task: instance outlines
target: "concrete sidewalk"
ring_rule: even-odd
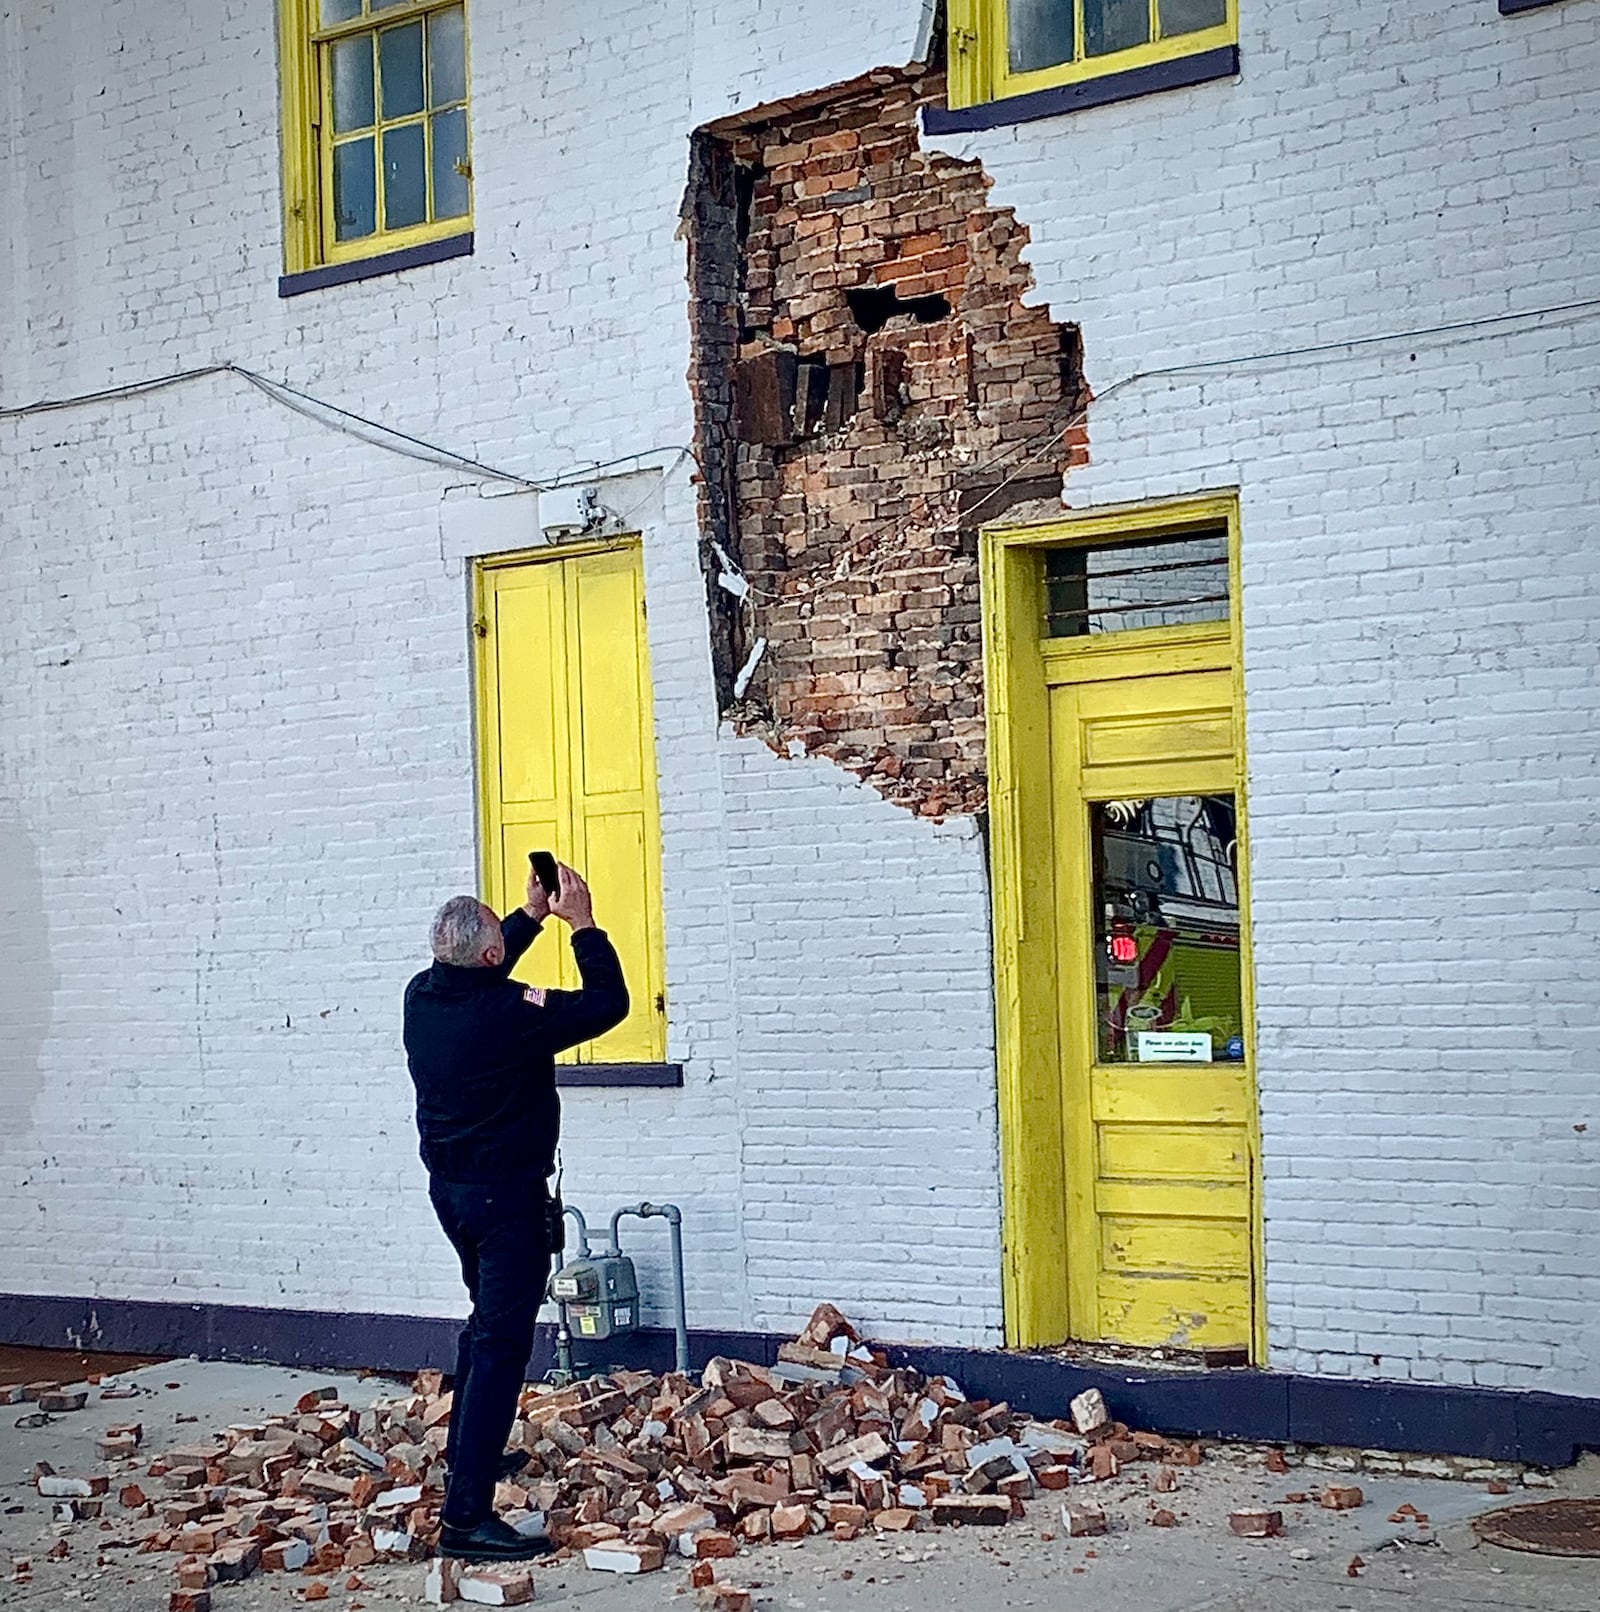
[[[1600,1493],[1600,1459],[1557,1475],[1557,1488],[1490,1497],[1479,1484],[1359,1476],[1368,1503],[1355,1512],[1329,1513],[1311,1505],[1284,1505],[1287,1536],[1262,1542],[1237,1539],[1227,1530],[1227,1513],[1240,1506],[1281,1503],[1286,1493],[1318,1486],[1328,1475],[1301,1469],[1276,1477],[1217,1448],[1200,1468],[1181,1470],[1179,1491],[1159,1498],[1180,1518],[1175,1529],[1150,1527],[1149,1467],[1092,1488],[1114,1522],[1105,1538],[1069,1541],[1062,1535],[1053,1498],[1031,1501],[1027,1519],[1001,1530],[971,1529],[760,1548],[719,1566],[723,1580],[756,1588],[756,1606],[776,1612],[985,1612],[1003,1607],[1059,1612],[1382,1612],[1405,1606],[1418,1612],[1600,1612],[1600,1561],[1536,1557],[1477,1545],[1467,1520],[1481,1512],[1558,1493]],[[115,1542],[126,1533],[113,1497],[105,1521],[57,1527],[29,1479],[40,1459],[71,1475],[103,1471],[94,1442],[108,1424],[137,1420],[145,1426],[145,1458],[231,1423],[285,1410],[309,1387],[332,1382],[352,1405],[363,1406],[394,1391],[389,1381],[180,1360],[124,1375],[146,1391],[136,1400],[102,1401],[30,1432],[12,1426],[25,1407],[7,1407],[0,1422],[0,1606],[44,1609],[87,1604],[111,1612],[164,1612],[174,1557],[140,1554]],[[643,1578],[619,1580],[568,1562],[537,1571],[537,1601],[597,1612],[652,1612],[689,1606],[681,1564]],[[361,1569],[362,1589],[345,1590],[343,1574],[330,1577],[329,1608],[388,1608],[421,1602],[424,1568],[409,1564]],[[306,1575],[267,1575],[214,1590],[215,1612],[261,1612],[298,1606]],[[1386,1517],[1405,1501],[1430,1517],[1428,1528],[1390,1524]],[[11,1582],[9,1558],[30,1556],[32,1577]],[[45,1553],[64,1537],[69,1554],[54,1562]],[[1346,1571],[1357,1554],[1366,1564],[1354,1579]]]

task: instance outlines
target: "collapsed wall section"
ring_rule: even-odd
[[[918,108],[944,99],[940,73],[880,70],[836,89],[713,125],[697,135],[684,219],[690,250],[697,444],[719,692],[724,710],[742,729],[835,761],[923,816],[981,812],[986,802],[977,528],[1022,500],[1059,497],[1062,476],[1087,450],[1079,334],[1022,301],[1031,284],[1025,226],[988,202],[989,179],[979,165],[919,150]]]

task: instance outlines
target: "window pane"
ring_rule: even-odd
[[[338,144],[334,149],[334,196],[336,239],[342,241],[360,238],[374,233],[376,214],[374,143],[371,137]]]
[[[470,181],[465,171],[467,155],[465,108],[457,108],[432,118],[434,218],[462,217],[470,210]]]
[[[320,19],[324,27],[359,17],[362,13],[362,0],[320,0]]]
[[[406,0],[372,0],[371,11],[377,12],[389,9],[399,4],[403,4]]]
[[[1096,983],[1099,1057],[1102,1062],[1233,1062],[1243,1059],[1236,813],[1233,795],[1110,801],[1091,806],[1091,837],[1095,876]]]
[[[1148,42],[1150,35],[1150,0],[1083,0],[1086,56],[1096,56],[1106,54]]]
[[[1223,25],[1227,19],[1226,0],[1159,0],[1159,12],[1163,37],[1170,37]]]
[[[374,80],[372,36],[364,33],[355,37],[337,41],[331,46],[333,123],[336,132],[368,127],[374,122]]]
[[[430,86],[430,106],[442,106],[466,99],[465,40],[464,11],[460,6],[432,15],[428,21]]]
[[[1074,8],[1072,0],[1007,0],[1009,65],[1012,72],[1026,72],[1070,61],[1075,57]]]
[[[1161,540],[1051,550],[1046,562],[1048,636],[1063,637],[1226,620],[1229,614],[1230,592],[1227,533],[1219,531]]]
[[[422,71],[423,25],[419,21],[379,33],[383,117],[385,121],[419,112],[423,106],[423,76]]]
[[[424,137],[423,125],[416,123],[385,131],[384,143],[385,227],[392,230],[424,222],[427,218]]]

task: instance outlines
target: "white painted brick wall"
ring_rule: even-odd
[[[224,379],[0,427],[0,972],[0,1289],[455,1314],[459,1289],[416,1163],[395,1009],[431,909],[474,871],[467,575],[440,547],[439,497],[462,478],[353,442]],[[1594,1244],[1596,841],[1594,323],[1576,321],[1131,386],[1096,409],[1076,504],[1241,486],[1272,1361],[1291,1368],[1600,1392],[1600,1286],[1583,1252]],[[711,116],[907,59],[917,4],[783,16],[753,0],[708,0],[668,18],[625,3],[528,8],[472,0],[477,254],[407,275],[280,302],[275,53],[270,5],[83,0],[72,9],[0,7],[0,108],[7,130],[0,402],[60,394],[229,358],[529,476],[688,440],[686,281],[677,217],[689,130]],[[969,824],[919,824],[824,764],[784,760],[716,731],[691,487],[681,466],[643,511],[661,766],[673,1055],[688,1064],[683,1092],[569,1094],[568,1193],[591,1211],[647,1195],[684,1204],[695,1323],[782,1328],[829,1295],[887,1334],[983,1343],[998,1337],[998,1194],[982,852]],[[1589,0],[1502,20],[1490,0],[1379,2],[1245,4],[1242,79],[949,144],[979,154],[1032,232],[1040,299],[1081,324],[1097,389],[1136,370],[1451,321],[1595,295],[1600,14]],[[658,1314],[663,1237],[631,1232]]]
[[[1589,313],[1131,385],[1091,414],[1091,465],[1067,489],[1074,506],[1241,487],[1252,865],[1272,1363],[1313,1372],[1600,1393],[1600,1191],[1595,1176],[1600,836],[1600,547],[1595,544],[1598,319]],[[1241,79],[938,145],[985,160],[996,194],[1030,224],[1039,298],[1083,327],[1090,383],[1101,393],[1129,373],[1464,321],[1600,296],[1600,8],[1579,2],[1507,19],[1485,2],[1242,5]]]

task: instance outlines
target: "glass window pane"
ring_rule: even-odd
[[[1011,72],[1026,72],[1071,61],[1075,55],[1074,0],[1008,0],[1007,18],[1009,63]]]
[[[1148,42],[1150,35],[1150,0],[1083,0],[1085,40],[1085,55],[1090,56],[1103,55]]]
[[[379,35],[380,65],[383,117],[386,121],[416,113],[423,108],[423,23],[419,21],[383,31]]]
[[[334,151],[333,177],[336,239],[342,241],[360,238],[374,233],[376,226],[376,201],[373,139],[368,137],[335,145]]]
[[[331,48],[333,125],[336,132],[368,127],[374,123],[374,79],[372,35],[364,33],[354,37],[335,41]]]
[[[1106,1063],[1240,1061],[1243,1057],[1236,812],[1232,794],[1103,802],[1090,806],[1095,877],[1096,982],[1099,1060]]]
[[[1223,25],[1227,19],[1226,0],[1158,0],[1162,37],[1171,37]]]
[[[326,27],[362,16],[362,0],[320,0],[320,18],[322,26]]]
[[[385,228],[392,230],[424,222],[427,217],[426,194],[425,137],[422,124],[416,123],[384,131]]]
[[[465,108],[458,108],[432,117],[432,145],[434,218],[462,217],[470,210],[470,182],[467,172],[467,133]]]
[[[465,36],[464,11],[458,6],[432,15],[428,22],[428,37],[430,88],[430,106],[443,106],[466,99]]]
[[[389,9],[397,5],[405,3],[405,0],[372,0],[371,11],[377,12]]]
[[[1150,627],[1167,627],[1228,619],[1230,601],[1227,533],[1219,531],[1143,542],[1110,544],[1049,551],[1046,562],[1048,636],[1068,637]]]

